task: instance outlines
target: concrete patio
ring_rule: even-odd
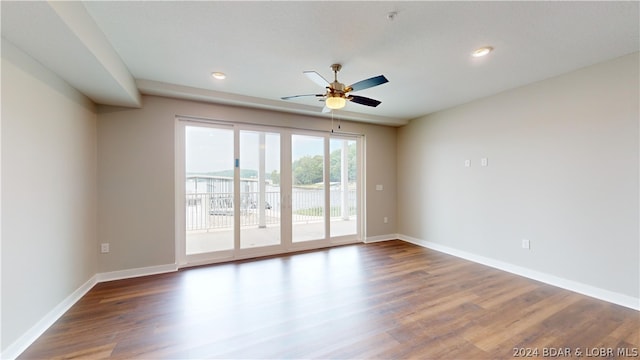
[[[232,250],[234,246],[233,231],[232,227],[204,230],[187,231],[186,240],[186,251],[187,255],[217,251]],[[242,249],[260,247],[280,244],[281,230],[279,224],[270,224],[265,227],[261,228],[255,225],[245,226],[241,226],[240,233],[240,245]],[[300,242],[325,238],[324,233],[324,226],[322,220],[316,220],[293,224],[293,232],[294,242]],[[349,235],[353,235],[357,233],[357,218],[354,216],[348,220],[344,220],[340,218],[332,218],[330,223],[331,233],[331,237]],[[233,224],[233,216],[226,216],[224,221]]]

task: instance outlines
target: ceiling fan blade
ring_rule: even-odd
[[[291,96],[281,97],[282,100],[287,100],[300,97],[310,97],[308,96],[322,97],[325,95],[323,94],[306,94],[302,95],[297,95]]]
[[[378,106],[381,102],[377,100],[365,97],[354,95],[350,95],[352,96],[349,96],[350,101],[356,103],[363,105],[374,107]]]
[[[318,73],[314,71],[304,71],[303,73],[312,81],[324,88],[328,86],[329,86],[329,82],[323,77]]]
[[[375,77],[374,77],[357,82],[349,86],[350,90],[348,91],[358,91],[376,86],[386,83],[388,81],[384,75],[380,75]]]

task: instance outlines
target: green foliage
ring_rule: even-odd
[[[241,169],[240,172],[240,177],[244,179],[258,178],[258,172],[257,170],[245,169]]]
[[[311,185],[323,182],[323,156],[319,155],[313,156],[305,156],[293,162],[292,167],[294,185]],[[339,182],[341,179],[341,149],[337,149],[330,153],[330,182]],[[348,181],[352,182],[356,180],[356,143],[351,143],[348,148],[347,158],[348,164]],[[201,174],[202,175],[234,177],[234,169],[220,171]],[[258,174],[257,170],[245,169],[241,169],[240,177],[249,179],[253,178],[257,178]],[[280,184],[280,180],[281,174],[275,170],[270,174],[270,178],[273,184]]]
[[[294,185],[307,185],[323,182],[323,161],[321,155],[312,156],[306,156],[297,160],[292,164],[293,178]]]
[[[341,180],[341,148],[333,151],[330,155],[330,182],[337,182]],[[347,156],[348,170],[348,181],[352,182],[356,180],[356,174],[357,170],[356,165],[356,145],[357,144],[353,143],[348,146]]]
[[[293,178],[294,185],[309,185],[323,182],[323,158],[320,154],[315,156],[306,156],[297,160],[292,164]],[[330,182],[337,182],[341,180],[341,155],[342,149],[337,149],[330,153]],[[356,163],[356,145],[353,143],[349,145],[347,154],[348,170],[348,181],[352,182],[356,180],[356,174],[357,170]]]

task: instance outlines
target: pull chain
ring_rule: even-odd
[[[334,110],[331,110],[331,133],[334,133]],[[340,131],[341,127],[341,118],[339,118],[338,123],[338,128]]]
[[[331,110],[331,133],[334,133],[334,112],[335,111]]]

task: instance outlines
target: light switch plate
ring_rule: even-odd
[[[379,184],[376,185],[376,190],[379,191],[383,191],[383,185]]]
[[[482,158],[481,161],[481,166],[485,167],[488,166],[488,159],[486,158]]]

